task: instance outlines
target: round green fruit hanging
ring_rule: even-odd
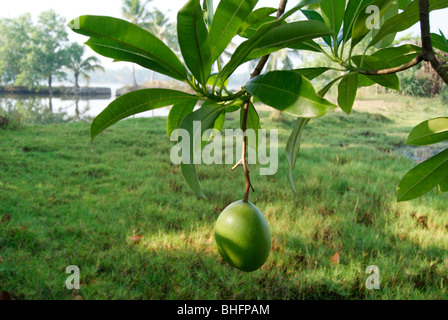
[[[240,270],[247,272],[251,272],[260,268],[266,261],[269,255],[271,246],[270,230],[267,222],[265,218],[258,208],[249,202],[238,201],[233,203],[224,209],[218,218],[215,227],[215,240],[220,254],[223,259],[232,266]]]

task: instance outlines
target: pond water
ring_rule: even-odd
[[[123,86],[119,84],[92,84],[91,87],[109,87],[112,91],[112,97],[90,97],[86,98],[76,97],[55,97],[51,98],[43,96],[21,95],[7,96],[9,95],[0,95],[0,116],[5,114],[13,121],[19,122],[25,124],[45,124],[69,122],[84,121],[90,121],[107,107],[112,101],[116,99],[115,93],[118,88]],[[169,113],[169,108],[163,108],[142,113],[134,117],[148,117],[167,116]]]

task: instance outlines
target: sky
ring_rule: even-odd
[[[122,18],[121,12],[122,0],[25,0],[0,0],[0,18],[15,18],[27,12],[31,13],[33,19],[37,19],[37,16],[43,11],[52,9],[69,21],[81,15],[104,15]],[[149,9],[155,7],[164,12],[174,21],[178,10],[182,7],[186,0],[153,0],[148,5]],[[431,18],[432,32],[436,32],[440,29],[448,36],[448,25],[447,21],[448,15],[448,8],[431,13]],[[279,0],[259,0],[257,7],[271,6],[269,7],[278,7]],[[82,43],[86,41],[86,37],[78,35],[69,31],[70,40]],[[102,58],[103,65],[108,68],[122,67],[116,63],[112,63],[109,59]],[[410,30],[418,35],[419,32],[419,25],[417,24]],[[289,8],[298,3],[298,0],[292,0],[287,3]],[[219,1],[215,0],[215,8]]]

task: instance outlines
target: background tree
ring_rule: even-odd
[[[50,97],[52,94],[52,86],[54,79],[62,80],[66,77],[66,73],[61,69],[66,65],[68,61],[66,48],[66,44],[68,40],[65,23],[65,19],[61,17],[52,10],[40,13],[38,20],[38,24],[33,29],[31,33],[31,43],[29,52],[23,65],[23,69],[20,75],[20,83],[27,85],[34,86],[44,79],[47,83],[50,91]]]
[[[132,23],[144,28],[147,23],[151,18],[151,14],[146,8],[147,4],[153,0],[148,0],[144,3],[140,0],[124,0],[122,8],[122,13],[123,17]],[[133,84],[136,89],[138,86],[135,73],[135,67],[132,63],[133,80]]]
[[[74,77],[75,87],[79,89],[79,78],[80,76],[84,77],[87,82],[90,78],[89,73],[93,72],[98,70],[104,72],[104,68],[101,66],[100,61],[97,57],[93,56],[88,57],[84,60],[83,58],[85,50],[85,47],[76,43],[72,43],[67,49],[68,61],[67,69],[73,71]]]
[[[0,20],[0,81],[4,84],[15,84],[16,80],[23,69],[22,65],[25,60],[30,50],[30,33],[32,29],[32,22],[30,14],[26,14],[14,19],[4,19]]]

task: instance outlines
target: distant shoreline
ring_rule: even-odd
[[[53,93],[53,97],[70,96],[75,96],[88,97],[99,96],[111,98],[112,92],[111,88],[103,87],[81,87],[77,88],[73,87],[58,86],[52,88]],[[50,96],[50,91],[49,87],[30,88],[21,86],[0,86],[0,95],[29,95]]]

